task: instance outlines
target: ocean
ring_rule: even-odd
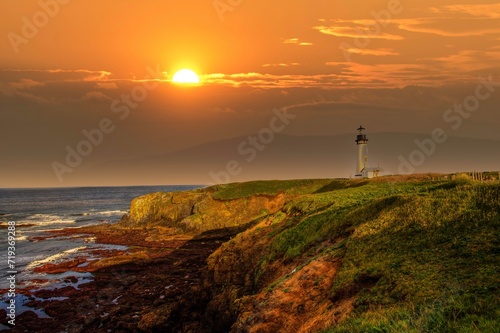
[[[204,186],[140,186],[138,187],[101,187],[22,189],[0,189],[0,289],[9,289],[9,283],[7,279],[13,269],[8,264],[8,228],[9,221],[14,221],[16,225],[15,266],[17,288],[27,290],[31,288],[58,288],[71,285],[77,288],[79,284],[89,282],[93,276],[89,273],[80,273],[68,272],[78,278],[77,282],[66,282],[68,273],[59,274],[34,273],[33,268],[45,263],[55,263],[81,256],[86,256],[96,248],[126,250],[126,247],[106,244],[97,244],[92,238],[72,237],[54,237],[37,241],[37,237],[47,235],[47,231],[68,228],[74,228],[105,223],[117,223],[122,216],[128,212],[130,204],[133,198],[149,193],[178,191],[196,189]],[[19,293],[16,298],[18,304],[25,303],[29,298]],[[34,310],[26,308],[18,308],[18,314],[28,310]],[[41,317],[45,316],[41,311],[35,311]],[[40,285],[40,281],[45,281],[44,285]],[[2,299],[6,300],[8,296],[4,295]]]

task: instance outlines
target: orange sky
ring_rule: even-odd
[[[500,83],[500,2],[464,0],[369,0],[349,1],[321,0],[231,1],[196,0],[178,1],[152,0],[143,1],[91,0],[0,1],[0,113],[3,128],[0,146],[1,162],[10,172],[20,165],[32,164],[43,169],[53,160],[64,156],[64,147],[78,142],[82,129],[93,125],[110,112],[112,102],[150,77],[146,68],[159,69],[158,85],[140,106],[133,121],[124,122],[117,131],[92,158],[94,162],[155,154],[182,149],[190,146],[252,133],[268,120],[271,109],[287,106],[301,111],[302,121],[286,129],[293,135],[331,135],[348,133],[361,122],[370,122],[375,131],[429,132],[441,123],[443,112],[472,92],[482,76]],[[481,105],[482,110],[452,135],[500,140],[497,94]],[[201,75],[202,85],[194,88],[180,88],[169,84],[170,77],[180,68],[191,68]],[[400,122],[387,121],[383,112],[356,113],[360,106],[373,106],[373,110],[394,109]],[[52,184],[54,178],[48,173],[39,184]],[[22,179],[22,174],[8,174],[9,179]],[[9,180],[9,187],[17,183]]]
[[[449,81],[468,79],[474,80],[480,70],[497,71],[500,49],[500,3],[493,1],[431,1],[333,1],[329,0],[301,1],[245,1],[230,10],[231,6],[216,11],[212,0],[175,2],[158,0],[141,1],[70,1],[66,4],[60,4],[54,0],[2,2],[0,29],[5,36],[11,33],[23,37],[23,17],[34,23],[41,23],[38,33],[25,44],[2,39],[0,57],[1,68],[24,69],[104,70],[119,75],[142,75],[145,67],[158,64],[168,73],[183,67],[189,67],[203,74],[222,73],[226,74],[251,73],[290,75],[299,83],[307,76],[333,74],[345,85],[368,84],[372,80],[381,80],[390,86],[403,86],[407,80],[417,84],[437,84],[433,76]],[[55,13],[46,22],[37,14],[43,7],[42,2]],[[407,69],[406,76],[386,75]]]

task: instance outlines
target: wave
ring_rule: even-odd
[[[117,250],[121,251],[128,250],[128,246],[108,244],[91,244],[95,240],[91,238],[84,239],[89,246],[82,246],[73,248],[66,250],[60,252],[45,258],[36,260],[32,260],[26,267],[29,270],[47,263],[58,263],[81,256],[85,256],[89,260],[95,259],[99,259],[99,256],[95,256],[90,253],[95,250],[101,250],[108,251]]]
[[[102,211],[96,211],[92,212],[84,213],[84,216],[92,216],[99,215],[104,216],[121,215],[128,213],[128,211],[122,210],[106,210]]]
[[[121,210],[104,210],[102,211],[80,213],[75,213],[66,215],[44,214],[38,213],[16,219],[16,225],[22,227],[39,227],[53,225],[63,225],[96,221],[97,222],[101,222],[104,220],[117,220],[129,211]],[[5,224],[8,222],[1,222],[0,227]]]
[[[28,236],[19,232],[16,232],[16,241],[18,242],[22,241],[26,241],[28,240]]]
[[[122,210],[103,210],[101,211],[94,211],[79,213],[64,214],[60,215],[50,214],[44,214],[40,213],[34,214],[18,219],[19,223],[31,223],[35,222],[40,223],[62,223],[77,222],[91,220],[97,217],[120,217],[123,215],[128,213],[128,211]]]
[[[58,224],[72,224],[76,223],[76,220],[72,220],[56,219],[58,220],[46,221],[36,221],[36,225],[39,226],[44,226]],[[21,221],[20,224],[21,225],[24,223],[28,224],[30,222],[26,221]],[[30,223],[33,224],[33,222]]]
[[[69,214],[69,216],[82,217],[97,215],[107,215],[124,214],[128,212],[129,211],[119,210],[108,210],[100,211],[95,210],[87,212],[75,213]]]
[[[88,283],[93,281],[93,274],[88,272],[79,272],[69,271],[64,273],[56,274],[51,274],[50,279],[43,283],[33,283],[29,282],[25,285],[29,285],[36,286],[36,288],[30,291],[34,293],[39,290],[52,290],[64,288],[68,287],[72,287],[78,290],[80,285]],[[68,280],[68,277],[74,277],[78,280],[75,282]],[[39,275],[42,276],[42,274]]]
[[[55,220],[59,219],[65,215],[44,214],[42,213],[35,213],[37,214],[33,214],[26,217],[26,219],[31,220],[49,220],[47,221]]]
[[[81,246],[83,247],[79,247],[67,250],[61,252],[48,257],[40,260],[35,260],[31,262],[27,265],[27,269],[32,269],[36,267],[40,266],[46,263],[54,263],[59,261],[63,261],[63,258],[67,257],[67,256],[75,253],[85,249],[88,248],[85,246]]]
[[[77,222],[75,219],[64,215],[44,214],[33,214],[26,217],[20,218],[16,221],[16,225],[22,226],[23,225],[27,225],[34,224],[39,225],[62,224],[69,224]]]

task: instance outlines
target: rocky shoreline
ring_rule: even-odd
[[[27,311],[17,317],[15,326],[10,332],[123,332],[154,331],[161,328],[163,332],[209,332],[202,319],[204,307],[207,301],[206,295],[201,288],[202,276],[208,256],[222,244],[233,236],[235,231],[227,230],[207,232],[198,236],[182,235],[171,235],[168,229],[157,228],[148,230],[110,226],[96,226],[77,229],[69,229],[52,232],[48,237],[76,235],[93,236],[98,243],[130,246],[128,251],[105,251],[99,254],[102,260],[89,263],[82,268],[85,258],[57,264],[48,263],[35,269],[36,271],[50,274],[66,272],[92,272],[93,280],[75,287],[39,290],[32,294],[27,290],[21,292],[37,300],[25,304],[30,307],[43,310],[50,318],[40,318],[33,312]],[[0,310],[0,323],[7,325],[6,310]],[[76,278],[69,276],[67,280],[75,282]]]

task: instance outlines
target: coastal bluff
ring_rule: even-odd
[[[216,186],[208,188],[182,192],[161,192],[144,195],[133,200],[130,206],[130,213],[124,216],[120,222],[120,226],[136,228],[161,227],[173,228],[175,233],[184,234],[198,234],[209,230],[224,229],[243,226],[264,216],[275,213],[283,208],[287,197],[282,193],[277,193],[270,195],[260,194],[239,198],[228,198],[218,195],[220,188]]]
[[[489,179],[480,181],[465,174],[453,175],[431,174],[383,177],[372,179],[316,179],[248,182],[219,185],[191,191],[147,194],[132,200],[129,213],[117,223],[54,231],[50,237],[87,237],[101,244],[126,245],[127,250],[101,252],[102,259],[46,265],[39,269],[49,272],[73,270],[92,273],[93,281],[74,288],[69,287],[37,292],[35,306],[43,306],[50,318],[37,318],[33,312],[22,313],[13,332],[91,332],[260,333],[473,332],[498,332],[500,300],[499,276],[500,186],[496,172],[487,175]],[[0,323],[7,321],[6,312],[0,310]],[[45,295],[53,300],[44,302]]]
[[[450,175],[427,174],[419,175],[385,177],[369,180],[324,179],[280,181],[261,181],[220,185],[192,191],[171,193],[154,193],[137,198],[131,203],[130,214],[122,219],[119,225],[129,228],[172,228],[176,233],[193,234],[193,241],[212,232],[232,230],[232,235],[207,257],[199,284],[191,288],[182,301],[144,314],[139,326],[144,332],[170,327],[177,332],[368,332],[383,331],[390,332],[455,331],[476,328],[489,333],[499,323],[494,314],[498,301],[498,281],[495,277],[498,248],[495,240],[499,231],[500,211],[500,186],[497,181],[481,184],[465,177],[453,179]]]

